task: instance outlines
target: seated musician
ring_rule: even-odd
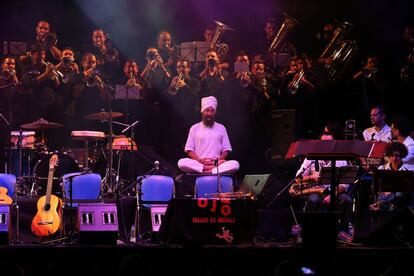
[[[294,197],[307,197],[306,208],[309,211],[314,212],[319,211],[330,204],[329,188],[330,184],[324,185],[319,184],[319,171],[321,167],[331,167],[331,161],[320,160],[316,161],[305,159],[302,164],[296,175],[296,181],[291,187],[289,192]],[[339,230],[343,233],[348,233],[352,215],[352,199],[346,193],[349,185],[343,184],[339,184],[337,190],[340,215],[340,219]],[[324,140],[333,140],[334,136],[332,133],[324,132],[319,139]],[[347,161],[338,160],[336,163],[336,167],[348,166]]]
[[[385,156],[389,157],[389,162],[384,165],[378,167],[378,170],[408,171],[410,167],[405,164],[402,160],[408,155],[408,150],[406,146],[402,143],[398,142],[391,142],[387,147],[385,152]],[[399,206],[404,205],[409,198],[409,195],[399,192],[395,193],[391,192],[382,192],[378,194],[376,202],[370,206],[370,210],[376,211],[381,210],[393,210],[396,205]]]
[[[229,153],[232,150],[226,129],[222,124],[215,122],[215,117],[217,106],[217,99],[212,96],[208,97],[202,98],[201,103],[202,122],[194,124],[190,129],[185,148],[188,158],[183,158],[178,161],[178,166],[182,172],[212,173],[210,174],[225,173],[232,173],[238,171],[239,167],[239,163],[234,160],[226,160]]]

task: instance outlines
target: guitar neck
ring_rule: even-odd
[[[54,168],[50,168],[49,170],[47,184],[46,196],[45,205],[50,204],[51,194],[52,190],[53,178],[54,172]]]

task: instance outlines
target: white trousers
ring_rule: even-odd
[[[187,158],[183,158],[178,161],[178,165],[179,169],[183,172],[188,173],[194,172],[201,173],[203,172],[203,164],[193,159]],[[212,174],[217,174],[217,170],[218,168],[218,173],[222,174],[223,173],[233,173],[239,170],[239,165],[238,161],[232,160],[228,160],[221,164],[217,167],[212,168]]]

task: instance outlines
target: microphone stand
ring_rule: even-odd
[[[221,179],[218,167],[219,166],[218,163],[218,159],[215,159],[214,162],[217,169],[217,190],[219,195],[221,195],[221,185],[220,181]]]
[[[130,238],[130,242],[135,243],[142,240],[142,235],[140,227],[141,225],[141,211],[143,207],[142,202],[142,184],[143,180],[157,171],[157,170],[156,166],[142,176],[138,177],[137,180],[132,183],[122,190],[120,194],[124,193],[127,190],[134,186],[136,187],[136,210],[133,228],[134,232],[131,229]]]

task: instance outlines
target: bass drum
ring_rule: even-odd
[[[64,154],[58,153],[58,162],[55,168],[53,176],[52,194],[62,198],[63,191],[62,193],[61,178],[64,174],[70,173],[80,172],[79,166],[73,158],[68,155]],[[37,178],[36,192],[38,196],[42,196],[46,193],[50,159],[53,154],[49,154],[39,161],[35,167],[34,171]]]

